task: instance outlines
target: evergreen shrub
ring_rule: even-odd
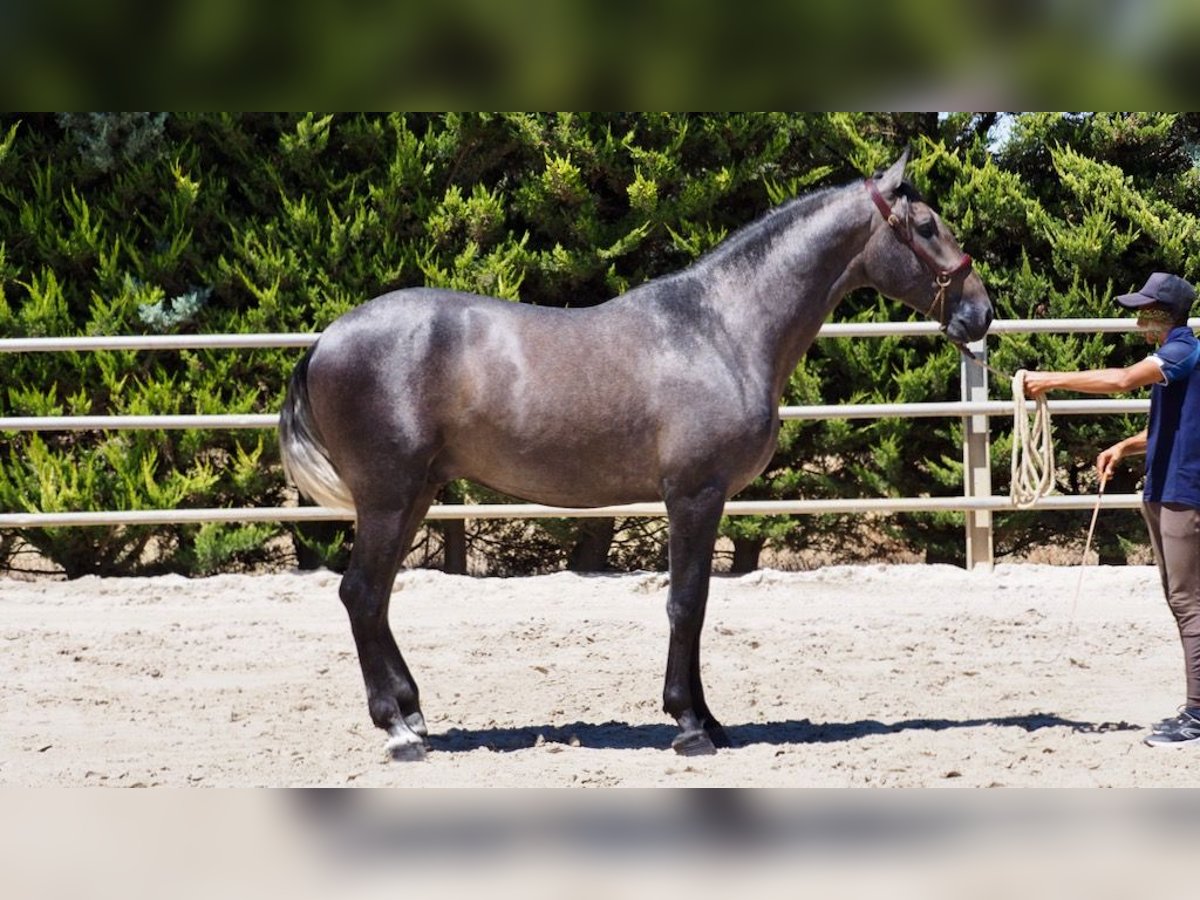
[[[938,209],[972,256],[1002,318],[1113,316],[1112,295],[1135,288],[1156,268],[1197,279],[1198,117],[1190,114],[673,114],[669,113],[233,114],[91,113],[0,115],[0,336],[33,336],[318,331],[343,312],[380,293],[414,284],[456,288],[544,306],[586,307],[690,263],[734,230],[799,192],[854,180],[914,147],[909,176]],[[290,501],[272,431],[0,432],[0,508],[11,511],[270,506]],[[0,415],[276,413],[297,350],[0,354]],[[952,419],[785,422],[777,454],[744,498],[952,495],[961,493],[960,423]],[[344,566],[351,533],[345,526],[232,525],[30,529],[19,536],[66,574],[207,573],[300,561]],[[958,354],[943,341],[889,338],[818,341],[788,382],[785,404],[944,401],[958,398]],[[764,550],[846,560],[907,551],[940,562],[962,560],[962,514],[861,518],[827,516],[725,519],[736,568],[753,567]],[[505,573],[567,567],[661,567],[666,558],[662,523],[558,521],[525,523],[471,522],[464,534],[470,557]],[[1126,365],[1146,352],[1136,340],[1107,334],[991,337],[991,362],[1001,369]],[[1095,452],[1142,424],[1135,417],[1057,417],[1055,425],[1061,490],[1089,490]],[[1071,540],[1083,526],[1073,513],[997,515],[997,550],[1004,555]],[[1121,559],[1143,544],[1136,516],[1103,516],[1097,540],[1106,559]],[[847,297],[834,320],[907,319],[908,309],[864,290]],[[1007,425],[993,418],[993,490],[1007,490]],[[422,537],[420,561],[435,565],[455,533],[434,528]],[[466,483],[447,486],[443,502],[490,502],[495,494]],[[19,566],[17,534],[0,533],[0,566]],[[1128,467],[1109,490],[1133,491],[1138,472]]]

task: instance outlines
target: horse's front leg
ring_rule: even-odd
[[[679,723],[680,733],[672,742],[672,748],[682,755],[714,754],[716,745],[726,745],[723,731],[707,707],[700,675],[700,644],[711,573],[711,562],[718,526],[724,503],[724,492],[715,486],[685,496],[668,497],[670,586],[667,607],[670,635],[664,690],[664,709]]]
[[[390,598],[397,569],[428,504],[403,510],[359,513],[350,565],[342,581],[339,592],[348,613],[366,689],[369,713],[374,723],[389,733],[388,751],[395,760],[418,760],[424,758],[427,727],[420,708],[418,688],[396,644],[388,622]]]

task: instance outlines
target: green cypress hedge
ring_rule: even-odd
[[[810,188],[846,182],[892,161],[906,143],[915,149],[909,175],[952,224],[988,286],[1001,317],[1115,315],[1110,298],[1162,268],[1197,277],[1197,116],[1164,114],[988,115],[793,113],[695,114],[191,114],[127,113],[0,115],[0,335],[42,335],[315,331],[368,297],[420,283],[473,291],[538,305],[587,306],[683,266],[774,204]],[[13,511],[276,505],[288,497],[272,432],[0,433],[0,508]],[[296,350],[0,354],[0,415],[275,412]],[[743,496],[777,498],[961,493],[959,424],[951,420],[787,423],[769,470]],[[33,529],[20,536],[69,576],[179,571],[194,574],[289,562],[297,550],[305,561],[344,562],[346,530],[249,525]],[[939,340],[821,340],[794,373],[785,403],[956,400],[958,354]],[[465,537],[497,573],[568,566],[661,566],[666,558],[661,523],[566,521],[470,524]],[[824,549],[845,560],[905,549],[939,561],[962,557],[962,516],[891,516],[872,523],[845,517],[728,518],[723,526],[745,568],[763,549]],[[993,338],[993,362],[1002,368],[1125,365],[1146,351],[1130,339],[1096,335]],[[1056,425],[1062,490],[1086,490],[1095,452],[1139,422],[1059,417]],[[1073,513],[1000,516],[997,549],[1004,554],[1074,537],[1081,525]],[[1135,517],[1104,516],[1099,541],[1106,558],[1118,559],[1143,540]],[[834,314],[841,320],[905,319],[907,309],[860,291]],[[1007,435],[1003,420],[994,420],[994,489],[1007,488]],[[445,501],[496,499],[475,485],[455,484]],[[0,533],[0,565],[15,565],[16,534]],[[431,561],[440,559],[441,531],[433,529],[423,545]],[[1136,473],[1127,469],[1111,490],[1133,490]]]

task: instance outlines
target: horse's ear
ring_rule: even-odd
[[[894,195],[903,181],[906,166],[910,153],[910,148],[906,147],[897,161],[879,176],[878,181],[879,190],[885,195]]]

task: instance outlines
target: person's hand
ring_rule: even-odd
[[[1024,376],[1023,382],[1026,395],[1033,398],[1037,398],[1051,389],[1052,372],[1027,371]]]
[[[1106,449],[1099,454],[1096,460],[1096,468],[1102,482],[1106,482],[1110,478],[1114,471],[1116,465],[1123,456],[1120,443]]]

